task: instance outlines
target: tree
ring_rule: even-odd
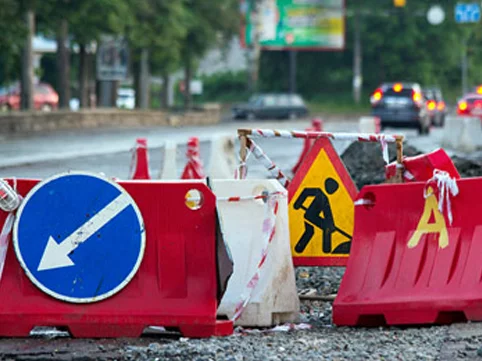
[[[24,38],[24,42],[22,50],[22,60],[21,83],[21,108],[25,110],[32,110],[34,106],[33,98],[34,86],[33,52],[32,45],[33,38],[35,31],[35,0],[25,0],[21,3],[24,16],[26,35]]]
[[[132,22],[132,16],[127,1],[123,0],[83,0],[72,3],[70,22],[70,30],[72,38],[79,45],[79,98],[81,107],[86,107],[88,104],[89,85],[90,75],[93,71],[88,66],[93,62],[88,53],[88,49],[95,43],[99,43],[102,35],[121,35],[125,34],[127,28]]]
[[[200,57],[211,47],[226,44],[239,29],[239,4],[238,0],[201,1],[196,0],[186,0],[187,8],[189,12],[189,19],[187,31],[182,46],[182,60],[184,64],[185,102],[185,109],[191,108],[192,100],[190,86],[193,70],[193,62]]]
[[[184,38],[188,21],[186,5],[186,0],[130,0],[131,11],[134,15],[133,22],[129,27],[128,34],[129,43],[131,48],[134,75],[136,87],[136,104],[146,106],[148,102],[148,89],[149,65],[158,73],[165,74],[174,69],[180,57],[181,42]]]
[[[27,31],[25,22],[19,21],[24,15],[21,4],[15,0],[0,0],[0,7],[2,10],[0,13],[0,37],[0,84],[7,84],[11,81],[17,79],[21,67],[15,66],[20,63],[21,51],[24,45],[26,35]]]
[[[72,14],[71,10],[72,8],[71,0],[43,0],[38,3],[39,9],[39,19],[40,27],[46,34],[55,36],[57,44],[57,91],[59,95],[59,108],[68,108],[70,99],[70,59],[69,36],[69,21]]]

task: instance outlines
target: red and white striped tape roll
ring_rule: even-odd
[[[249,280],[245,288],[240,297],[239,301],[236,305],[234,314],[231,320],[235,321],[239,319],[246,308],[249,302],[261,276],[261,271],[268,255],[270,246],[274,238],[276,229],[276,221],[279,205],[277,196],[272,194],[267,198],[266,207],[266,215],[263,224],[263,247],[256,270]]]

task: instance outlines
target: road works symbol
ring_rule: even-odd
[[[354,202],[357,192],[356,187],[339,157],[328,139],[319,138],[315,143],[298,171],[289,187],[289,214],[291,245],[294,262],[296,266],[325,265],[345,265],[349,254],[354,224]]]
[[[27,275],[34,284],[49,295],[65,301],[81,303],[98,301],[107,298],[124,288],[135,274],[141,263],[145,246],[145,233],[141,215],[134,201],[128,193],[116,183],[92,174],[84,173],[67,173],[50,178],[40,183],[30,191],[19,210],[14,229],[13,241],[17,256]]]

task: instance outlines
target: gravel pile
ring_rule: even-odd
[[[366,185],[383,183],[385,180],[385,163],[383,159],[381,147],[379,144],[373,143],[354,142],[347,148],[341,157],[348,171],[358,188],[359,189]],[[404,145],[403,154],[406,156],[415,156],[422,153],[410,145]],[[396,144],[389,144],[390,163],[396,160]]]
[[[473,160],[457,157],[455,155],[452,159],[457,169],[462,177],[475,177],[482,176],[482,162],[479,160]]]
[[[284,332],[261,332],[246,334],[239,333],[233,336],[224,338],[213,338],[205,340],[191,340],[183,339],[166,345],[152,344],[146,347],[128,348],[123,349],[123,357],[127,360],[161,360],[182,361],[186,360],[201,361],[243,361],[260,360],[274,361],[289,360],[295,361],[322,360],[354,361],[359,360],[435,360],[447,334],[447,327],[437,327],[435,328],[407,329],[353,329],[349,328],[327,329],[315,329],[306,331]]]

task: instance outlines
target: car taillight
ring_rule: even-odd
[[[463,113],[467,111],[468,109],[468,105],[466,101],[462,101],[458,103],[458,111],[459,113]]]
[[[430,110],[435,110],[436,106],[436,105],[435,101],[431,100],[427,102],[427,108]]]
[[[383,95],[383,91],[380,89],[376,89],[374,93],[372,94],[371,99],[370,98],[372,104],[377,103],[381,100]]]
[[[393,85],[393,88],[394,92],[398,92],[397,93],[401,92],[403,88],[402,84],[398,83],[397,83]]]
[[[444,101],[439,101],[437,105],[437,109],[440,111],[446,110],[445,109],[446,105]]]
[[[482,94],[482,86],[478,86],[476,89],[476,93],[478,94]]]
[[[412,97],[413,101],[418,105],[421,105],[422,103],[422,94],[420,92],[414,91],[413,90]]]

